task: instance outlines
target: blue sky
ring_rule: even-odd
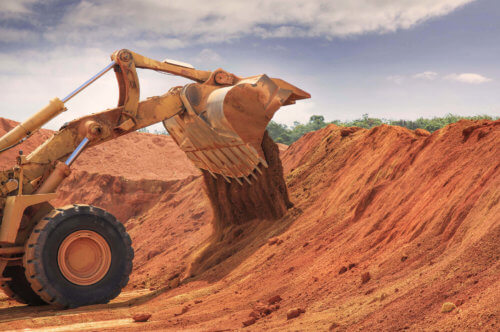
[[[313,98],[281,109],[275,116],[276,121],[291,125],[295,121],[306,122],[311,115],[322,114],[327,120],[359,118],[364,112],[375,117],[398,119],[439,116],[451,113],[466,115],[486,114],[500,116],[500,19],[500,2],[493,0],[334,0],[302,1],[295,0],[215,1],[185,0],[181,2],[160,0],[112,1],[1,0],[0,8],[0,116],[20,121],[42,107],[55,96],[62,98],[109,62],[109,54],[118,49],[126,48],[159,60],[167,58],[188,62],[201,69],[215,69],[221,67],[242,77],[263,73],[284,79],[311,93]],[[54,129],[73,118],[115,106],[118,94],[114,75],[110,74],[67,104],[69,110],[47,126]],[[186,84],[186,80],[141,70],[141,98],[162,94],[172,86]]]

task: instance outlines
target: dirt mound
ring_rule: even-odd
[[[181,151],[171,137],[167,135],[157,135],[145,133],[133,132],[116,139],[88,149],[78,158],[73,167],[78,170],[85,171],[89,173],[108,174],[115,176],[122,176],[131,180],[141,180],[145,179],[154,180],[166,180],[183,179],[190,176],[199,176],[200,172],[189,160],[182,150]]]
[[[282,157],[290,200],[295,205],[277,220],[260,219],[262,215],[244,214],[251,220],[231,228],[234,240],[239,232],[247,241],[229,251],[196,278],[179,281],[191,258],[204,250],[212,228],[210,221],[225,216],[237,222],[239,212],[223,204],[230,200],[242,208],[253,201],[234,197],[232,191],[214,185],[211,191],[223,193],[216,202],[223,207],[212,212],[211,203],[203,192],[203,179],[199,177],[185,178],[162,186],[162,192],[152,198],[152,205],[127,214],[132,216],[125,223],[133,239],[136,255],[134,270],[129,289],[153,289],[146,295],[127,295],[110,305],[57,313],[57,321],[49,321],[50,312],[30,313],[26,319],[20,311],[0,311],[0,329],[45,327],[89,321],[89,327],[113,329],[112,321],[123,330],[137,330],[130,317],[131,311],[153,314],[143,329],[182,330],[235,330],[243,327],[243,322],[253,321],[252,330],[448,330],[499,330],[500,217],[500,121],[461,121],[430,134],[384,125],[370,130],[330,126],[306,135],[283,152]],[[113,209],[113,195],[122,195],[121,200],[127,202],[126,191],[103,198]],[[287,320],[287,313],[297,308],[305,310],[298,316]],[[112,183],[119,180],[112,178],[106,187],[112,193]],[[278,296],[282,300],[271,305],[269,300]],[[96,185],[100,178],[96,176],[89,184]],[[139,196],[137,206],[147,204]],[[23,318],[10,322],[17,313]],[[144,199],[153,190],[145,190]],[[134,183],[128,189],[137,190]]]
[[[73,169],[91,174],[108,174],[114,176],[120,176],[132,180],[166,180],[183,179],[190,176],[200,175],[200,171],[194,167],[187,157],[177,146],[169,135],[157,135],[145,133],[133,132],[116,139],[87,149],[81,154],[72,166]],[[0,168],[5,169],[13,166],[20,149],[27,155],[53,135],[54,131],[41,129],[20,145],[2,154],[0,160]],[[17,125],[17,122],[0,117],[0,135],[2,135]]]
[[[495,296],[500,288],[498,279],[500,246],[499,191],[500,121],[462,121],[431,134],[412,131],[400,127],[382,126],[369,130],[359,129],[347,130],[333,125],[304,137],[285,151],[283,161],[291,200],[295,206],[279,221],[267,224],[251,242],[190,282],[151,301],[158,315],[171,316],[188,304],[190,309],[175,321],[157,320],[152,326],[159,328],[238,329],[261,304],[277,294],[281,295],[280,309],[271,311],[252,325],[256,330],[294,329],[329,330],[473,329],[478,326],[494,330],[498,325],[498,300]],[[297,306],[307,311],[298,318],[287,320],[286,313]],[[448,314],[441,312],[444,302],[457,302],[459,309]],[[203,302],[193,307],[194,300]],[[178,303],[179,296],[186,300]]]

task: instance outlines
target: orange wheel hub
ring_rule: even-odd
[[[94,284],[98,282],[105,276],[109,269],[111,262],[111,251],[109,245],[102,236],[95,232],[87,230],[82,230],[69,234],[61,244],[58,251],[58,262],[60,270],[64,277],[73,284],[85,286]]]

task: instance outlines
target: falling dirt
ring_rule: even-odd
[[[297,330],[301,331],[414,330],[446,331],[469,330],[494,331],[499,330],[500,278],[500,121],[467,121],[463,120],[432,133],[384,125],[370,130],[330,126],[304,136],[281,154],[291,208],[284,190],[275,190],[279,204],[269,213],[264,205],[254,214],[240,212],[258,204],[237,192],[237,188],[211,179],[192,168],[182,154],[174,161],[180,169],[175,173],[156,161],[159,150],[144,148],[155,136],[133,133],[143,149],[126,154],[136,157],[141,172],[154,175],[141,177],[131,161],[122,171],[119,152],[110,160],[104,143],[88,164],[76,164],[73,173],[59,190],[58,204],[91,202],[119,214],[132,237],[136,254],[131,282],[122,295],[109,304],[61,311],[49,306],[38,308],[20,306],[4,297],[0,299],[0,330],[32,329],[63,330],[187,330],[204,331],[227,330]],[[193,259],[200,256],[213,241],[218,229],[229,236],[225,246],[216,247],[217,259],[199,261],[197,273],[190,277],[185,273]],[[132,316],[145,313],[152,315],[146,323],[135,323]],[[135,149],[129,140],[122,147],[117,139],[111,149]],[[169,156],[178,153],[175,146],[166,144],[163,152]],[[221,195],[209,200],[204,190]],[[279,295],[281,300],[270,305],[269,300]],[[90,149],[81,156],[81,162],[89,157]],[[278,180],[269,188],[281,188]],[[264,190],[261,200],[271,193]],[[218,255],[227,248],[237,249]],[[3,154],[0,166],[7,164]]]
[[[277,221],[285,215],[288,209],[293,206],[289,199],[280,158],[279,148],[266,132],[261,145],[267,165],[259,165],[260,172],[254,171],[255,177],[250,177],[251,183],[238,184],[235,180],[230,183],[220,176],[213,177],[209,172],[203,170],[204,187],[211,204],[211,208],[214,214],[212,222],[213,230],[211,235],[200,252],[196,254],[190,267],[189,276],[198,275],[223,261],[254,241],[259,234],[260,224],[269,221]]]

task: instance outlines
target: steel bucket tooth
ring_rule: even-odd
[[[268,167],[261,146],[264,133],[268,124],[277,110],[283,105],[293,104],[297,99],[309,98],[308,94],[286,82],[278,79],[271,79],[265,75],[261,75],[240,80],[236,85],[215,88],[196,83],[185,86],[180,94],[186,110],[178,115],[163,121],[165,127],[179,146],[187,155],[190,160],[199,168],[207,170],[213,175],[220,174],[227,180],[234,179],[241,184],[243,179],[250,183],[249,177],[261,172],[258,166]]]

